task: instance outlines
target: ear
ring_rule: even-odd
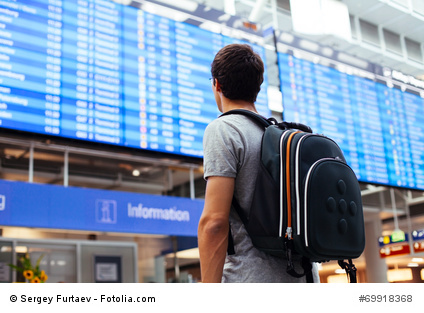
[[[214,86],[217,92],[221,92],[221,86],[218,80],[215,78],[215,86]]]

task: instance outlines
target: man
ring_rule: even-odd
[[[210,123],[205,131],[204,140],[204,176],[207,181],[204,210],[199,223],[198,238],[202,278],[202,282],[305,282],[304,278],[295,278],[286,273],[286,260],[268,255],[254,247],[239,217],[231,206],[233,195],[243,209],[249,208],[252,197],[260,159],[260,152],[261,140],[264,130],[247,117],[240,115],[228,115],[217,119]],[[243,109],[257,113],[254,103],[263,81],[264,65],[260,57],[248,45],[232,44],[225,47],[218,52],[211,66],[212,82],[212,88],[218,109],[223,113],[235,109]],[[230,226],[235,253],[227,256],[229,234]]]

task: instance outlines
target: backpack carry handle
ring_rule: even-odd
[[[283,129],[296,129],[300,130],[304,132],[312,133],[313,131],[310,127],[304,124],[293,122],[280,122],[282,123],[278,123],[278,126]]]

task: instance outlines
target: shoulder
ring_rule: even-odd
[[[237,133],[242,134],[248,131],[252,131],[252,127],[258,130],[262,130],[256,123],[246,116],[233,114],[234,115],[228,115],[222,116],[214,120],[207,126],[205,131],[206,133],[213,132],[224,132]]]
[[[237,122],[235,122],[234,118],[229,116],[224,116],[216,119],[206,126],[203,140],[205,145],[206,144],[204,148],[208,148],[215,147],[219,145],[228,146],[232,146],[234,142],[239,142],[244,137],[243,132],[240,128]]]

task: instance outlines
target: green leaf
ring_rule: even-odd
[[[23,269],[22,268],[12,264],[8,264],[8,266],[17,271],[22,272],[25,270]]]
[[[43,260],[44,254],[43,254],[37,259],[36,263],[35,270],[37,273],[40,273],[39,266],[41,262],[42,258]]]

